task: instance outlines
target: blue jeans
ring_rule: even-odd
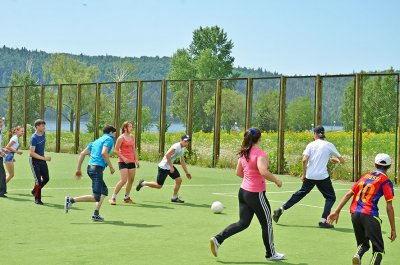
[[[108,189],[103,179],[103,172],[105,168],[100,166],[88,166],[87,170],[87,174],[88,174],[92,181],[92,188],[93,196],[95,197],[96,201],[100,201],[101,194],[107,196],[108,194]]]

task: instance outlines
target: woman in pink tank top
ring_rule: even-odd
[[[132,133],[133,129],[133,123],[129,121],[125,121],[122,125],[121,129],[122,133],[118,138],[115,145],[114,149],[114,153],[118,155],[118,162],[121,178],[116,185],[114,192],[111,199],[108,201],[112,205],[116,205],[116,197],[122,187],[126,184],[126,190],[125,195],[123,201],[126,203],[135,203],[129,196],[132,186],[137,168],[139,167],[138,156],[137,151],[136,153],[135,139]]]
[[[260,149],[261,137],[261,133],[259,129],[255,128],[251,128],[245,131],[242,143],[236,170],[236,174],[243,179],[238,195],[240,214],[240,220],[230,225],[218,234],[210,239],[211,250],[213,255],[217,256],[220,245],[229,237],[246,229],[250,224],[255,213],[262,227],[262,236],[266,252],[265,259],[272,260],[280,260],[284,259],[285,255],[275,251],[273,239],[273,235],[271,213],[269,202],[265,195],[266,186],[265,179],[275,183],[278,187],[282,187],[282,181],[276,178],[268,169],[268,163],[265,152]]]

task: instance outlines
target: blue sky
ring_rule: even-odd
[[[217,25],[224,29],[235,46],[232,53],[235,58],[235,66],[260,67],[267,70],[289,75],[353,73],[362,70],[383,70],[392,67],[400,70],[400,1],[392,0],[336,0],[332,1],[316,0],[239,0],[118,0],[1,0],[0,5],[1,18],[0,29],[0,46],[23,47],[51,52],[66,52],[75,54],[128,56],[132,57],[149,56],[171,56],[179,48],[186,48],[190,44],[193,31],[199,27]]]

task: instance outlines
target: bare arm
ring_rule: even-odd
[[[264,178],[274,183],[279,187],[283,186],[282,185],[282,181],[276,178],[268,169],[268,162],[266,158],[264,157],[258,157],[257,160],[257,166],[260,173]]]
[[[80,154],[78,161],[77,167],[76,171],[75,176],[79,178],[82,176],[81,167],[83,162],[85,158],[85,156],[90,155],[90,153],[91,151],[86,147]]]
[[[341,156],[339,157],[334,157],[330,158],[330,161],[334,164],[344,164],[345,162],[344,158]]]
[[[35,146],[31,146],[29,150],[30,154],[31,157],[39,160],[47,161],[51,161],[51,157],[47,157],[41,156],[35,152]]]
[[[6,149],[11,152],[19,154],[22,154],[22,151],[19,151],[13,148],[12,147],[12,146],[15,142],[14,141],[10,141],[5,148]]]
[[[126,163],[130,162],[122,155],[120,151],[119,152],[122,143],[122,139],[120,135],[117,140],[115,146],[113,150],[116,155],[120,158]]]
[[[244,176],[244,173],[243,168],[241,164],[240,159],[238,159],[238,161],[236,169],[236,175],[240,177],[241,178],[245,177]]]
[[[191,179],[192,178],[191,175],[188,170],[187,167],[184,157],[183,156],[180,158],[180,162],[182,167],[183,168],[188,179]]]
[[[389,221],[391,228],[391,235],[389,238],[392,242],[396,239],[397,235],[396,236],[395,218],[394,209],[392,203],[392,201],[388,201],[387,204],[386,209]]]
[[[346,194],[341,200],[339,203],[339,204],[333,213],[331,213],[328,217],[328,221],[330,224],[334,222],[336,219],[336,223],[338,222],[339,216],[341,210],[348,201],[349,199],[353,197],[353,193],[354,194],[352,190],[351,190],[346,193]]]
[[[167,162],[170,167],[170,172],[173,173],[174,171],[173,162],[171,158],[174,153],[175,153],[175,149],[171,148],[167,153],[165,156],[166,156]]]
[[[110,169],[110,173],[113,174],[115,171],[111,162],[110,159],[108,152],[108,148],[107,146],[103,146],[102,151],[101,153],[103,158],[106,162]]]
[[[309,158],[307,155],[304,155],[302,161],[302,167],[303,171],[302,172],[301,180],[304,181],[304,179],[306,176],[307,166]]]

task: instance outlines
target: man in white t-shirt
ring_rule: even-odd
[[[181,141],[172,145],[161,161],[158,165],[158,173],[156,182],[145,181],[141,179],[136,187],[136,190],[139,191],[143,186],[147,186],[152,188],[161,189],[168,175],[175,180],[175,185],[171,202],[180,203],[185,202],[178,197],[178,192],[182,182],[179,171],[172,165],[176,158],[180,157],[180,163],[182,167],[185,172],[188,179],[192,178],[187,168],[184,157],[184,150],[188,145],[191,140],[189,135],[181,135]]]
[[[327,218],[336,199],[335,193],[330,178],[327,168],[328,162],[344,164],[344,160],[333,144],[325,140],[325,129],[319,125],[314,128],[314,141],[308,144],[303,153],[303,161],[302,159],[303,172],[301,179],[303,182],[301,189],[294,193],[291,198],[278,209],[274,211],[273,220],[277,223],[284,210],[285,210],[290,208],[303,198],[313,189],[315,185],[325,198],[325,204],[323,213],[319,225],[320,228],[334,228],[332,224],[327,223]]]

